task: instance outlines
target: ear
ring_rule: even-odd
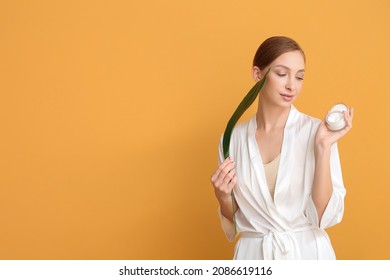
[[[253,79],[257,82],[261,80],[262,78],[262,72],[258,66],[254,66],[252,69],[252,73]]]

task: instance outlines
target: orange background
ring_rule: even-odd
[[[0,0],[0,259],[232,259],[234,245],[225,240],[217,215],[217,205],[209,178],[217,167],[217,145],[227,121],[242,98],[253,84],[251,76],[251,62],[258,45],[269,36],[286,35],[296,39],[306,52],[307,60],[304,90],[295,105],[300,110],[320,119],[335,102],[344,102],[355,108],[354,128],[348,136],[340,141],[339,146],[347,194],[345,215],[342,223],[328,230],[339,259],[390,259],[389,211],[390,191],[389,175],[390,65],[390,3],[385,0],[359,1],[216,1],[182,1],[176,0],[154,1],[77,1],[22,1]],[[257,106],[252,106],[243,119],[254,113]]]

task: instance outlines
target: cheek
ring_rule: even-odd
[[[298,82],[296,85],[296,90],[298,94],[301,90],[303,85],[303,83],[302,82]]]
[[[283,79],[277,78],[270,78],[267,82],[266,87],[267,85],[267,91],[273,92],[274,91],[278,91],[284,86]]]

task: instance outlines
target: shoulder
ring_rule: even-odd
[[[245,138],[248,134],[249,129],[253,126],[256,121],[255,115],[246,120],[241,122],[237,124],[236,125],[233,130],[232,134],[232,138],[240,138],[244,137]]]
[[[256,123],[255,115],[250,118],[250,119],[243,121],[239,122],[235,125],[231,134],[230,145],[230,146],[234,146],[240,143],[246,142],[246,138],[247,139],[250,132],[250,130]],[[223,132],[220,139],[220,145],[222,145],[222,141],[224,136]]]
[[[321,120],[317,118],[306,114],[300,111],[294,106],[293,105],[291,109],[292,114],[294,114],[296,120],[303,121],[303,122],[320,123],[321,121]]]
[[[256,122],[255,115],[246,120],[237,122],[232,131],[231,136],[232,140],[234,138],[239,138],[248,134],[248,130],[252,125],[253,127],[253,122]],[[224,135],[224,133],[222,133],[221,136],[221,142]]]
[[[319,119],[315,117],[311,116],[299,111],[294,107],[293,109],[295,115],[293,123],[297,130],[301,132],[308,131],[316,132],[319,126],[322,121]]]

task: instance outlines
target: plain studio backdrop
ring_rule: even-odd
[[[254,82],[251,76],[251,65],[254,54],[261,42],[270,36],[281,35],[292,37],[300,43],[307,55],[306,74],[303,90],[295,105],[301,111],[321,119],[335,102],[344,102],[355,108],[354,126],[351,132],[338,143],[347,194],[344,219],[341,224],[327,230],[339,259],[390,259],[389,213],[390,187],[389,179],[390,61],[390,2],[386,0],[354,1],[232,1],[184,1],[174,0],[156,1],[98,0],[37,1],[0,0],[0,259],[232,259],[234,243],[227,242],[220,226],[210,176],[217,167],[217,153],[218,141],[232,113]],[[256,105],[252,105],[241,121],[255,113]]]

